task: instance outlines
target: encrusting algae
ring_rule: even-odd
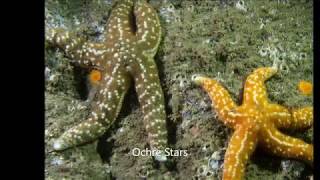
[[[46,179],[178,179],[221,179],[223,168],[223,156],[232,130],[216,120],[218,115],[212,112],[208,96],[204,96],[203,91],[191,83],[190,78],[193,74],[199,73],[213,76],[227,87],[233,99],[240,88],[244,77],[254,67],[263,67],[272,66],[273,59],[279,59],[278,63],[282,65],[280,73],[267,83],[269,99],[287,107],[302,107],[312,103],[312,96],[302,96],[297,84],[301,80],[311,80],[313,57],[312,48],[312,1],[282,1],[272,0],[267,2],[250,0],[244,1],[218,1],[206,0],[198,1],[188,0],[182,1],[170,0],[166,1],[150,0],[149,3],[158,11],[163,31],[163,39],[155,58],[158,63],[159,75],[166,100],[167,121],[169,144],[176,149],[185,149],[192,154],[187,157],[172,157],[173,163],[168,167],[161,166],[150,157],[132,157],[128,153],[133,147],[146,148],[148,141],[143,140],[148,136],[143,123],[143,112],[133,88],[130,88],[124,101],[125,105],[116,119],[122,120],[112,124],[108,131],[97,142],[60,152],[52,152],[52,142],[67,129],[86,120],[87,114],[92,112],[92,108],[86,108],[82,101],[87,97],[88,102],[95,103],[107,72],[103,67],[108,61],[84,69],[74,66],[65,59],[79,60],[66,53],[64,58],[62,51],[57,51],[46,44],[45,65],[49,72],[46,81],[46,133],[45,137],[46,145]],[[105,25],[107,20],[111,18],[112,12],[122,0],[91,0],[46,0],[46,28],[58,30],[57,27],[62,27],[70,32],[75,30],[81,39],[101,44],[108,35]],[[254,152],[245,168],[245,179],[306,179],[313,171],[302,162],[260,154],[262,148]],[[303,139],[309,143],[313,143],[313,128],[300,134],[292,130],[285,131],[292,135]],[[245,7],[246,11],[241,10],[237,4]],[[62,157],[62,163],[55,162]],[[86,79],[89,92],[85,86]],[[88,52],[92,56],[95,52]],[[219,157],[213,155],[218,153]]]

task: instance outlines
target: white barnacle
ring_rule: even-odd
[[[240,10],[246,12],[247,10],[246,5],[245,7],[244,1],[240,0],[236,3],[235,7]]]

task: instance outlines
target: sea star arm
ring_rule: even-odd
[[[99,43],[94,43],[86,42],[83,38],[77,37],[75,33],[67,31],[63,29],[59,28],[55,29],[49,29],[47,33],[46,34],[46,41],[50,44],[54,46],[56,46],[63,50],[68,58],[72,59],[75,63],[83,67],[96,67],[97,69],[101,69],[101,65],[102,65],[106,50],[104,45]]]
[[[128,44],[131,40],[132,39],[130,37],[134,35],[134,23],[132,19],[132,14],[133,4],[132,0],[127,0],[123,1],[118,1],[112,11],[108,20],[108,22],[105,33],[105,42],[108,47],[110,47],[109,50],[112,51],[112,48],[116,48],[125,45],[120,43],[119,44],[119,40],[124,42],[125,40]]]
[[[224,122],[227,126],[234,127],[236,123],[235,118],[229,115],[229,112],[236,108],[237,106],[235,102],[232,99],[230,95],[226,89],[217,81],[216,80],[205,77],[199,76],[194,76],[193,79],[194,82],[202,86],[204,90],[208,93],[212,102],[212,106],[216,111],[218,115],[220,120]]]
[[[292,122],[293,120],[292,127],[293,125],[292,129],[293,128],[303,129],[311,127],[313,123],[313,107],[311,106],[307,106],[309,107],[298,108],[292,109],[291,112],[293,117]],[[290,126],[289,127],[290,129]]]
[[[102,83],[107,85],[105,86],[100,86],[97,92],[97,101],[93,102],[91,112],[88,117],[87,120],[68,130],[59,137],[54,143],[53,148],[56,150],[62,150],[88,142],[93,141],[104,133],[116,118],[121,108],[124,96],[128,89],[130,85],[130,78],[122,71],[113,71],[113,73],[105,76]]]
[[[313,145],[305,142],[299,139],[295,138],[285,135],[279,131],[276,127],[270,124],[266,127],[263,127],[259,135],[259,144],[260,144],[269,152],[270,152],[275,155],[284,157],[289,158],[299,159],[304,161],[313,166]]]
[[[161,39],[161,28],[159,18],[157,14],[153,8],[148,3],[143,0],[137,1],[134,9],[134,13],[136,18],[137,30],[136,34],[137,40],[137,44],[139,45],[140,49],[147,49],[146,53],[151,55],[152,57],[156,52],[158,47]]]
[[[242,179],[243,176],[245,171],[245,167],[250,156],[253,152],[256,146],[257,142],[257,131],[252,131],[252,127],[244,125],[238,125],[235,131],[230,140],[225,156],[224,161],[223,180],[238,180]]]
[[[313,107],[309,106],[307,107],[299,108],[289,109],[283,106],[276,104],[269,104],[265,106],[265,111],[267,111],[270,118],[275,124],[277,128],[290,129],[305,129],[310,127],[313,123]]]
[[[144,116],[144,122],[148,135],[148,139],[151,149],[162,150],[167,147],[167,142],[166,119],[165,104],[164,97],[162,89],[160,85],[160,81],[158,75],[158,71],[156,65],[154,61],[151,57],[147,57],[142,55],[137,55],[137,60],[139,64],[132,68],[132,71],[134,79],[136,92],[137,92],[139,101],[141,105]],[[164,161],[167,159],[163,156],[157,156],[156,159],[160,161]]]
[[[277,70],[275,68],[267,67],[262,67],[264,68],[259,68],[254,71],[253,73],[248,76],[245,82],[243,98],[243,104],[254,104],[262,107],[263,106],[268,102],[267,95],[267,91],[264,82],[276,73]]]

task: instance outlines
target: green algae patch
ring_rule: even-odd
[[[313,64],[312,39],[313,5],[311,1],[282,1],[274,0],[262,1],[246,0],[239,6],[238,1],[163,1],[149,0],[160,16],[163,33],[162,41],[156,57],[162,87],[165,93],[168,130],[170,147],[174,149],[186,149],[190,155],[186,157],[173,157],[165,164],[154,162],[151,157],[133,157],[129,152],[135,147],[143,149],[147,147],[146,132],[143,125],[143,116],[133,88],[129,91],[123,108],[116,123],[98,141],[61,152],[51,152],[51,142],[67,129],[85,119],[90,110],[83,103],[89,88],[86,82],[87,72],[79,70],[66,59],[61,52],[46,46],[45,62],[46,68],[46,101],[45,132],[46,152],[45,171],[46,179],[108,179],[117,178],[186,179],[221,178],[224,153],[232,131],[218,121],[207,94],[191,82],[192,75],[201,74],[218,79],[230,92],[234,100],[239,103],[243,82],[248,74],[258,67],[276,65],[280,71],[266,83],[270,101],[286,106],[299,107],[312,104],[312,96],[303,96],[296,87],[301,80],[312,81],[312,68]],[[77,31],[88,39],[99,42],[104,37],[103,30],[113,3],[109,1],[97,1],[47,0],[45,5],[46,13],[46,27],[61,27]],[[302,179],[312,175],[309,167],[302,162],[274,157],[257,148],[246,169],[245,179]],[[293,136],[301,138],[308,142],[313,143],[313,128],[305,132],[285,132]]]

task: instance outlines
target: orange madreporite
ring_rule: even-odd
[[[313,125],[313,107],[311,106],[300,108],[287,108],[278,104],[269,102],[267,96],[267,91],[264,82],[276,73],[277,69],[269,67],[264,67],[257,69],[246,78],[244,89],[243,100],[242,105],[238,106],[232,99],[229,93],[220,83],[213,79],[207,77],[196,75],[192,77],[193,81],[204,89],[209,95],[212,101],[212,105],[217,113],[220,120],[227,126],[235,130],[230,139],[224,160],[223,179],[227,180],[231,179],[234,180],[243,178],[245,170],[245,166],[250,156],[258,145],[271,154],[287,158],[302,160],[312,166],[313,162],[313,145],[296,138],[284,134],[277,129],[304,129]]]

